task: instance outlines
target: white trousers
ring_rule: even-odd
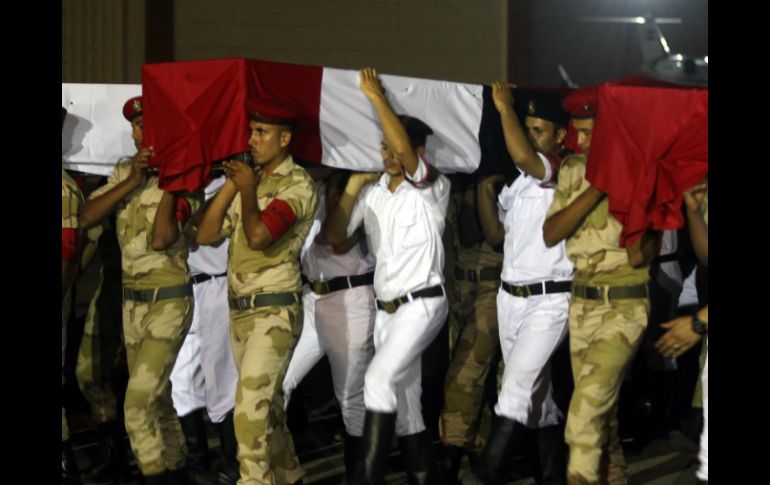
[[[422,432],[425,428],[421,410],[421,356],[423,351],[434,339],[444,324],[449,311],[446,296],[427,298],[419,298],[400,306],[393,315],[381,310],[377,312],[374,333],[375,354],[365,375],[364,397],[366,409],[371,411],[389,413],[397,412],[396,435],[401,436]]]
[[[696,474],[697,478],[704,481],[708,481],[708,352],[706,356],[702,377],[703,402],[704,424],[703,430],[701,436],[700,443],[699,458],[700,466]]]
[[[502,354],[505,364],[502,386],[495,409],[495,414],[514,420],[531,428],[539,428],[556,424],[564,419],[553,399],[549,363],[552,354],[566,336],[568,328],[569,293],[558,293],[532,296],[525,298],[513,296],[501,288],[497,297],[498,326]]]
[[[326,355],[330,363],[334,392],[340,406],[346,430],[349,435],[359,437],[363,435],[363,425],[365,412],[363,388],[366,369],[374,353],[373,333],[376,310],[374,295],[371,284],[321,295],[314,293],[305,286],[303,290],[303,324],[302,333],[292,356],[283,384],[286,407],[288,405],[291,394],[315,365]]]
[[[205,406],[210,419],[215,423],[221,422],[234,407],[238,375],[230,344],[229,311],[227,296],[227,277],[218,277],[193,285],[193,293],[195,301],[192,325],[178,355],[170,377],[172,385],[172,397],[174,408],[179,416],[184,416],[195,410]]]

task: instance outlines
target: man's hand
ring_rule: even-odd
[[[700,341],[703,336],[693,331],[692,326],[693,316],[684,316],[660,325],[664,328],[669,329],[655,344],[655,348],[663,355],[669,357],[678,357],[687,351]]]
[[[365,68],[359,71],[360,77],[360,89],[369,100],[373,102],[379,99],[385,98],[384,89],[381,84],[376,69],[372,68]]]
[[[137,187],[142,185],[145,180],[145,171],[148,166],[148,161],[153,155],[153,147],[146,147],[139,150],[132,160],[132,170],[128,178],[132,186]]]
[[[365,185],[379,180],[381,176],[381,173],[363,172],[357,172],[350,175],[345,191],[354,196],[355,197]]]
[[[707,190],[707,181],[701,182],[683,191],[682,196],[689,212],[701,212],[702,206]]]
[[[257,183],[257,177],[252,168],[243,162],[235,161],[225,161],[223,165],[226,176],[233,182],[239,192],[256,192]]]
[[[516,86],[510,83],[496,82],[492,86],[492,95],[495,106],[498,111],[502,113],[512,109],[514,101],[511,89],[512,90]]]

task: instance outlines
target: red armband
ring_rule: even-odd
[[[290,205],[284,201],[276,199],[269,204],[261,214],[261,220],[268,228],[274,241],[278,240],[296,221],[297,217]]]
[[[73,260],[77,257],[79,242],[79,230],[74,228],[62,228],[62,260]]]
[[[178,222],[184,225],[190,217],[191,213],[191,208],[189,203],[186,199],[182,197],[178,197],[176,200],[176,218]]]

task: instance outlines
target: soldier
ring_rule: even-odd
[[[233,413],[238,376],[230,345],[229,312],[227,289],[227,253],[230,239],[225,239],[217,246],[200,246],[191,241],[188,259],[193,287],[193,294],[195,303],[191,327],[180,350],[170,378],[172,385],[172,399],[185,435],[191,472],[210,477],[216,473],[212,469],[205,422],[203,414],[205,410],[219,434],[224,465],[220,472],[220,483],[234,484],[238,480],[237,445],[234,434]],[[211,181],[205,189],[206,201],[214,196],[225,181],[225,176]]]
[[[625,248],[618,245],[622,226],[610,213],[605,194],[589,184],[585,177],[586,160],[590,149],[597,103],[597,88],[576,91],[564,98],[564,107],[572,116],[573,125],[577,133],[577,142],[584,154],[566,157],[560,171],[555,194],[543,227],[545,246],[552,247],[566,239],[566,250],[576,269],[569,312],[570,346],[575,387],[568,414],[565,437],[570,448],[568,468],[568,483],[575,484],[603,482],[626,483],[626,469],[617,429],[617,404],[620,387],[647,324],[649,311],[648,287],[649,273],[648,262],[657,251],[660,233],[648,232]]]
[[[64,375],[63,371],[65,359],[66,339],[66,324],[69,318],[72,301],[72,295],[71,288],[78,274],[78,264],[80,253],[80,236],[81,230],[78,218],[79,211],[84,201],[81,191],[73,180],[62,167],[62,266],[61,270],[62,306],[62,385],[64,385]],[[78,469],[69,438],[69,432],[65,410],[62,405],[62,483],[73,484],[80,483]],[[62,129],[67,113],[66,109],[62,107]]]
[[[352,484],[354,467],[362,442],[365,409],[364,404],[364,375],[374,353],[372,337],[376,312],[373,286],[374,255],[368,252],[359,230],[340,245],[329,245],[319,233],[328,211],[336,205],[340,190],[339,184],[346,181],[342,173],[337,172],[328,178],[328,183],[319,182],[317,188],[319,201],[314,223],[306,242],[307,249],[304,253],[301,262],[303,274],[309,281],[303,289],[303,305],[304,321],[301,335],[285,377],[283,387],[287,407],[289,397],[309,371],[327,354],[330,364],[335,395],[340,406],[345,427],[344,456],[347,481]]]
[[[374,332],[375,355],[365,375],[364,400],[366,409],[363,450],[357,469],[357,484],[383,484],[394,427],[397,434],[410,484],[439,484],[439,473],[429,432],[425,428],[420,408],[421,378],[420,355],[443,327],[448,310],[443,284],[443,247],[441,235],[449,198],[450,184],[446,178],[423,160],[426,138],[433,130],[416,118],[396,115],[387,99],[374,69],[367,68],[360,72],[361,90],[372,103],[381,122],[384,138],[382,146],[385,174],[352,174],[338,203],[328,218],[322,235],[332,244],[340,244],[363,224],[376,261],[374,284],[378,309]]]
[[[159,189],[157,176],[146,174],[147,162],[153,153],[153,147],[141,147],[143,128],[143,113],[141,96],[126,101],[123,110],[124,117],[132,124],[132,137],[138,152],[133,158],[119,163],[104,185],[91,194],[80,215],[81,226],[89,229],[117,209],[117,231],[122,254],[123,282],[123,328],[129,376],[124,405],[126,429],[141,472],[148,484],[168,484],[169,477],[184,482],[186,475],[186,449],[181,428],[171,401],[169,377],[179,349],[190,325],[192,314],[192,292],[187,264],[187,240],[183,233],[183,226],[200,203],[201,195],[177,194]]]
[[[87,267],[98,251],[101,262],[98,287],[89,305],[77,360],[76,373],[78,384],[91,409],[91,416],[96,425],[100,448],[103,453],[102,461],[89,472],[89,479],[96,481],[112,480],[122,482],[130,481],[130,472],[125,449],[125,429],[118,416],[118,397],[113,388],[113,379],[117,370],[124,371],[124,347],[120,333],[122,327],[121,320],[122,289],[121,284],[121,256],[115,228],[114,214],[87,231],[88,244],[84,250],[81,267]]]
[[[708,304],[690,316],[682,316],[660,326],[668,330],[655,344],[657,350],[667,357],[677,358],[686,352],[708,334]],[[689,232],[698,261],[706,267],[708,263],[708,191],[707,182],[690,188],[683,192],[689,226]],[[699,456],[700,466],[696,473],[696,483],[708,483],[708,343],[706,339],[706,355],[701,378],[704,426],[701,434]]]
[[[246,102],[251,134],[249,141],[252,157],[259,171],[241,162],[231,161],[224,164],[227,180],[203,213],[196,237],[198,244],[212,245],[229,236],[228,265],[231,345],[239,374],[234,417],[240,467],[239,485],[296,483],[304,474],[297,461],[291,436],[286,425],[283,402],[282,382],[302,328],[301,286],[299,262],[300,250],[312,224],[317,202],[313,183],[306,171],[294,162],[289,149],[295,130],[295,110],[290,106],[253,99]]]
[[[493,99],[500,114],[506,145],[519,173],[515,181],[500,192],[495,211],[493,176],[482,182],[478,197],[480,218],[486,239],[491,244],[504,243],[502,283],[497,296],[497,311],[500,343],[505,364],[502,386],[495,409],[495,421],[483,452],[479,474],[487,484],[503,483],[504,472],[511,453],[523,443],[527,427],[537,428],[537,440],[539,447],[540,477],[545,484],[565,483],[566,453],[562,438],[563,415],[554,402],[550,378],[550,359],[566,335],[570,285],[573,267],[566,254],[563,243],[547,249],[538,234],[554,194],[554,183],[561,163],[568,116],[561,108],[561,96],[533,93],[528,101],[525,122],[528,134],[524,132],[514,111],[510,85],[498,82],[493,85]]]
[[[459,176],[451,181],[453,189],[447,216],[447,224],[450,229],[455,256],[453,277],[449,290],[449,308],[450,344],[453,348],[444,386],[444,402],[439,421],[440,434],[444,449],[441,465],[451,485],[457,483],[457,477],[462,458],[466,453],[481,450],[485,437],[483,433],[482,416],[485,410],[485,386],[488,382],[487,376],[492,365],[499,360],[499,345],[496,299],[503,257],[501,244],[493,246],[485,240],[480,226],[476,198],[480,188],[478,181]]]

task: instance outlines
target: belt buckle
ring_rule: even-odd
[[[240,297],[235,300],[235,306],[236,310],[240,311],[244,311],[248,309],[249,309],[250,305],[249,306],[250,300],[248,297]]]
[[[318,281],[314,281],[311,285],[312,290],[317,294],[322,295],[329,293],[329,290],[328,285],[326,282]]]
[[[518,297],[525,298],[529,296],[531,296],[531,291],[529,287],[525,285],[520,286],[512,285],[511,284],[511,288],[515,291],[513,291],[514,295]]]
[[[381,302],[381,305],[383,309],[384,310],[388,313],[391,314],[395,313],[397,309],[397,307],[395,303],[391,301],[386,301],[388,302]]]

